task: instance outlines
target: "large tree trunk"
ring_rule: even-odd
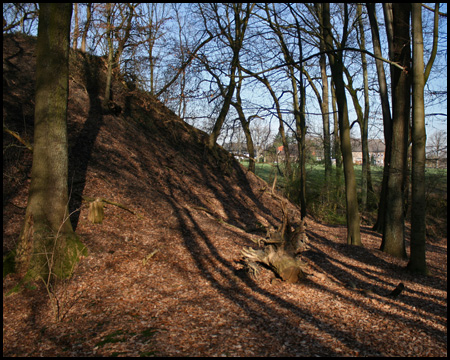
[[[410,115],[410,80],[409,71],[403,71],[391,65],[393,113],[391,156],[388,172],[385,219],[381,250],[399,258],[407,258],[406,254],[404,234],[405,190],[406,184],[407,166],[408,127]],[[393,16],[395,20],[393,24],[392,50],[393,52],[391,60],[409,69],[410,65],[410,37],[409,33],[410,3],[393,4]]]
[[[305,232],[304,220],[292,231],[292,222],[289,218],[286,203],[283,203],[283,222],[277,232],[268,231],[265,240],[260,241],[260,245],[262,245],[264,249],[257,250],[250,248],[243,248],[242,253],[244,261],[248,270],[256,277],[260,269],[258,263],[262,263],[268,266],[284,281],[294,283],[305,276],[303,269],[305,264],[297,257],[300,253],[308,249],[307,243],[308,239]]]
[[[62,277],[68,274],[84,249],[74,233],[69,219],[68,206],[68,150],[66,117],[68,94],[68,65],[70,25],[72,5],[65,3],[50,4],[42,3],[40,7],[38,34],[36,53],[36,90],[33,159],[28,201],[24,223],[17,246],[15,259],[17,272],[22,276],[27,275],[28,278],[42,278],[47,282],[54,275]]]

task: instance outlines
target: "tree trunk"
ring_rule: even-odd
[[[385,220],[381,250],[399,258],[406,258],[406,254],[404,234],[405,191],[407,170],[408,127],[410,115],[410,77],[408,71],[403,71],[391,65],[393,108],[393,119],[392,136],[391,157],[388,172],[386,203]],[[409,69],[410,65],[410,40],[409,31],[410,3],[393,4],[393,19],[394,17],[392,46],[393,56],[392,60]]]
[[[367,67],[367,62],[365,53],[361,51],[361,57],[363,73],[364,93],[364,112],[361,123],[361,136],[363,160],[362,167],[362,187],[361,206],[363,210],[366,210],[369,196],[373,194],[373,189],[371,180],[370,163],[368,143],[368,127],[370,106],[369,95],[369,83]],[[360,35],[360,47],[362,50],[366,50],[364,30],[364,26],[362,20],[362,8],[361,4],[357,4],[358,27]]]
[[[104,98],[102,104],[102,109],[106,114],[109,110],[109,103],[111,96],[111,86],[113,63],[113,58],[114,54],[112,34],[112,29],[113,25],[111,21],[111,17],[112,12],[111,7],[111,3],[106,3],[107,19],[107,25],[106,23],[107,28],[106,35],[108,46],[108,50],[107,69],[105,91]]]
[[[74,6],[74,14],[75,12],[74,20],[74,24],[73,41],[73,50],[77,50],[77,46],[79,34],[78,21],[78,3],[75,3]]]
[[[299,201],[301,208],[301,212],[302,220],[306,215],[306,201],[305,197],[306,189],[306,175],[305,166],[306,162],[305,145],[306,132],[305,117],[305,98],[303,82],[303,66],[301,61],[302,57],[302,47],[300,31],[300,27],[298,22],[296,19],[296,25],[300,62],[298,69],[300,73],[300,80],[298,84],[294,72],[294,58],[286,43],[280,26],[277,19],[277,13],[274,11],[274,20],[272,21],[268,6],[266,3],[265,9],[269,23],[269,25],[276,35],[285,61],[288,65],[288,71],[293,93],[293,110],[296,127],[296,137],[299,154],[298,165],[300,178]],[[289,7],[295,20],[296,18],[296,14],[290,5]],[[300,99],[299,96],[299,89],[300,91]]]
[[[377,220],[373,228],[376,231],[382,233],[384,226],[385,211],[388,171],[390,161],[392,129],[392,123],[388,93],[386,79],[382,60],[376,59],[377,73],[380,91],[380,96],[382,108],[385,146],[384,167],[382,184],[379,204],[378,209]],[[376,16],[375,3],[366,3],[369,19],[371,26],[372,37],[373,41],[374,53],[377,57],[382,57],[381,47],[380,43],[378,25]]]
[[[232,104],[235,108],[237,112],[245,135],[246,139],[247,150],[249,155],[249,159],[248,170],[251,172],[255,173],[255,153],[253,141],[251,134],[250,127],[250,121],[246,119],[242,106],[242,102],[240,94],[242,82],[242,74],[240,69],[239,71],[239,79],[236,90],[236,102],[232,102]]]
[[[277,97],[270,84],[268,79],[265,76],[261,77],[257,74],[253,73],[247,69],[240,67],[241,70],[250,75],[254,77],[258,80],[265,85],[270,94],[275,105],[279,122],[279,132],[283,146],[285,157],[284,161],[285,167],[285,178],[291,178],[292,174],[292,169],[290,156],[290,152],[285,132],[283,121],[283,116],[280,104]]]
[[[340,143],[338,116],[336,101],[336,95],[335,88],[333,80],[331,80],[331,84],[330,88],[331,92],[331,99],[333,118],[333,126],[334,130],[333,141],[333,150],[336,162],[336,180],[337,184],[340,184],[340,175],[342,168],[342,157]]]
[[[421,4],[412,3],[412,10],[413,57],[413,93],[412,97],[413,101],[412,134],[412,197],[411,220],[411,256],[407,269],[424,274],[427,273],[425,250],[426,244],[426,225],[425,221],[426,215],[425,182],[425,151],[426,139],[424,101],[424,89],[425,81],[424,72]]]
[[[297,36],[298,42],[300,64],[300,77],[298,85],[300,96],[300,101],[298,111],[296,114],[297,108],[293,107],[296,120],[297,137],[299,153],[300,184],[300,197],[301,215],[302,221],[306,216],[307,212],[306,207],[306,120],[305,116],[306,108],[306,97],[305,88],[303,80],[303,74],[304,70],[302,61],[303,55],[303,51],[300,27],[296,15],[293,11],[291,6],[289,6],[296,23]],[[297,89],[294,89],[294,98],[297,93]],[[292,77],[293,85],[294,86],[295,77]]]
[[[113,70],[120,69],[120,59],[124,50],[126,44],[130,37],[130,33],[132,28],[132,25],[134,18],[135,5],[129,3],[125,5],[128,9],[126,12],[126,23],[123,36],[119,39],[117,49],[114,54],[113,59]],[[122,19],[122,25],[125,21],[125,19]]]
[[[302,220],[306,215],[306,201],[305,197],[306,189],[306,166],[305,142],[306,130],[304,112],[304,103],[302,94],[300,96],[300,105],[297,86],[297,82],[294,75],[294,71],[293,67],[288,65],[293,93],[293,108],[296,127],[296,137],[299,155],[298,162],[299,176],[300,178],[299,201],[301,209],[301,214]],[[302,92],[303,84],[300,84],[300,91]]]
[[[347,216],[347,243],[360,246],[361,245],[360,228],[360,220],[358,206],[356,187],[356,181],[354,172],[351,146],[350,139],[350,130],[348,118],[348,112],[345,91],[345,87],[343,79],[343,59],[342,52],[333,53],[329,51],[328,56],[334,82],[336,89],[336,97],[338,108],[339,129],[340,133],[341,147],[343,158],[346,196]],[[329,4],[323,4],[323,17],[325,37],[325,42],[328,50],[333,50],[333,44],[330,19]],[[344,39],[347,31],[345,24],[343,34]],[[348,14],[346,8],[346,19]]]
[[[225,96],[223,105],[218,117],[215,123],[212,131],[209,136],[208,143],[209,148],[212,149],[216,144],[217,138],[218,138],[229,109],[232,99],[233,94],[235,89],[235,72],[236,68],[234,65],[231,70],[231,75],[230,82],[228,86],[228,90]]]
[[[233,4],[235,28],[235,36],[233,37],[230,32],[223,31],[228,40],[233,52],[233,57],[231,61],[230,80],[222,108],[216,121],[208,140],[208,147],[213,150],[228,112],[236,85],[235,75],[239,62],[239,54],[242,47],[246,29],[247,29],[248,21],[252,10],[255,4],[248,4],[245,10],[242,9],[242,4]],[[241,19],[241,12],[244,15]]]
[[[327,185],[327,193],[328,191],[328,184],[330,180],[331,176],[332,163],[331,162],[331,139],[330,132],[329,111],[328,88],[328,80],[326,70],[326,58],[325,54],[321,54],[319,62],[321,70],[322,86],[322,101],[321,108],[323,124],[323,134],[324,138],[323,142],[324,146],[325,177]],[[322,38],[320,41],[320,51],[323,51],[325,48]]]
[[[87,14],[86,15],[86,20],[83,33],[82,36],[81,46],[80,50],[84,53],[86,52],[86,44],[87,34],[89,30],[91,19],[91,13],[92,3],[87,3],[86,6],[87,7],[86,10]]]
[[[66,276],[73,270],[73,266],[85,249],[73,231],[68,212],[68,152],[67,131],[68,69],[70,24],[73,4],[63,3],[42,3],[40,8],[37,47],[36,48],[36,90],[33,161],[28,201],[24,224],[19,239],[15,259],[17,272],[22,276],[35,279],[42,278],[47,281],[55,276],[62,277]]]

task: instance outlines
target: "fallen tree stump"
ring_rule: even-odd
[[[304,268],[306,264],[302,262],[298,256],[300,253],[308,249],[307,243],[308,239],[305,232],[305,224],[303,220],[293,228],[293,223],[289,218],[286,204],[284,201],[282,206],[283,216],[282,226],[276,231],[269,229],[265,239],[261,239],[259,244],[262,249],[254,249],[250,247],[242,249],[243,260],[246,267],[250,274],[256,278],[260,270],[260,263],[265,264],[275,272],[282,280],[290,283],[294,283],[305,277]]]
[[[89,209],[88,220],[94,223],[101,223],[103,220],[103,210],[104,202],[111,205],[116,206],[129,212],[141,219],[145,218],[135,211],[124,205],[104,198],[94,198],[81,195],[82,199],[87,202],[91,202]]]
[[[88,219],[90,221],[94,224],[101,224],[103,221],[104,215],[103,204],[102,199],[98,198],[91,202],[89,206]]]

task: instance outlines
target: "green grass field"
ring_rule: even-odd
[[[336,168],[334,165],[330,182],[328,186],[329,191],[326,193],[325,174],[324,164],[307,164],[306,167],[306,195],[307,209],[308,213],[325,222],[332,224],[345,224],[345,198],[344,177],[342,171],[338,177]],[[442,169],[426,168],[426,185],[427,207],[429,217],[444,220],[446,228],[447,208],[447,169]],[[271,186],[277,173],[277,179],[276,188],[291,199],[292,202],[297,202],[296,189],[300,185],[295,180],[289,181],[279,172],[276,164],[264,163],[256,163],[256,175],[262,178]],[[375,219],[376,215],[376,208],[378,203],[383,173],[383,168],[372,166],[371,171],[372,182],[375,193],[375,197],[368,200],[372,205],[368,210],[363,212],[366,218]],[[357,181],[358,191],[359,197],[361,192],[362,165],[355,165],[354,168]],[[247,166],[247,162],[243,161],[242,165]],[[283,171],[281,163],[280,170]]]

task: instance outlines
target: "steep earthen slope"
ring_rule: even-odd
[[[446,243],[429,246],[429,260],[434,275],[428,278],[411,276],[402,269],[405,264],[378,251],[380,236],[363,228],[364,249],[345,246],[345,229],[325,226],[308,221],[311,250],[305,253],[312,274],[307,282],[292,285],[271,281],[268,269],[257,282],[240,273],[238,262],[242,246],[253,246],[261,227],[280,224],[281,214],[279,201],[271,195],[266,183],[248,172],[223,150],[212,153],[205,149],[205,134],[187,125],[156,100],[115,80],[113,87],[113,111],[106,116],[101,113],[105,65],[102,59],[74,53],[71,62],[69,113],[71,208],[74,226],[90,251],[90,255],[82,260],[72,279],[54,290],[64,321],[55,324],[51,303],[43,288],[25,289],[21,293],[4,297],[17,281],[13,274],[3,280],[3,354],[7,356],[109,356],[113,355],[220,356],[405,355],[446,355]],[[3,106],[4,124],[32,142],[34,87],[33,38],[4,36],[3,65]],[[4,132],[3,211],[4,252],[13,249],[25,211],[31,156],[29,151],[18,147],[18,141]],[[139,216],[113,205],[106,205],[104,223],[94,225],[87,221],[87,207],[81,196],[105,198],[129,207]],[[395,299],[385,297],[401,280],[407,286],[403,294]],[[370,289],[372,293],[363,293],[356,289]]]

